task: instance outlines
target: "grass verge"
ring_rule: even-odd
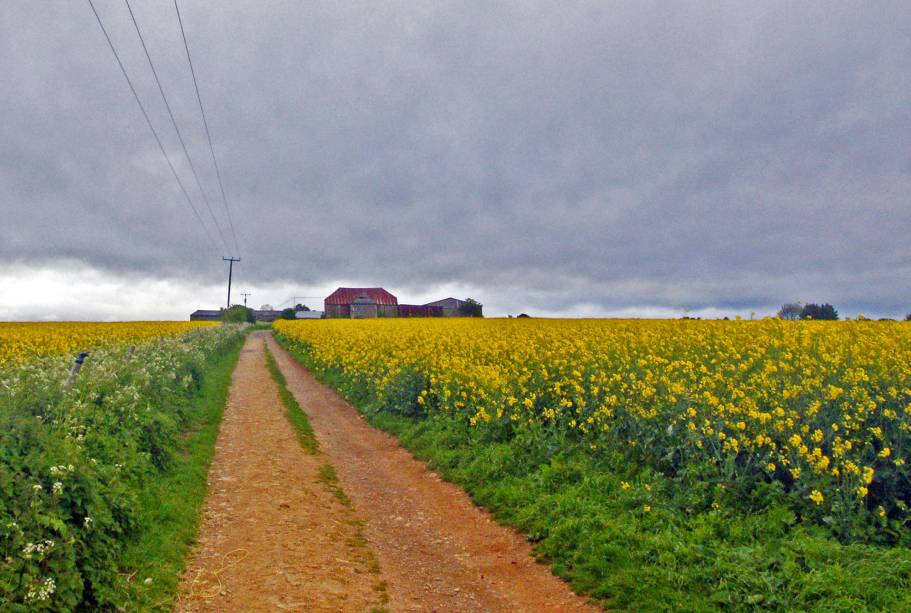
[[[221,354],[202,375],[203,383],[193,402],[192,412],[199,417],[184,434],[173,465],[166,473],[148,483],[139,500],[144,515],[139,521],[146,528],[135,541],[128,546],[119,563],[126,578],[126,610],[159,611],[172,611],[188,549],[197,536],[199,516],[206,493],[207,477],[234,370],[243,344],[243,338],[228,351]]]
[[[654,472],[629,465],[622,454],[593,454],[583,446],[545,441],[487,439],[461,421],[444,415],[417,418],[388,412],[376,404],[358,397],[357,384],[336,371],[320,377],[325,384],[350,392],[349,398],[373,425],[398,437],[404,446],[448,480],[464,487],[478,504],[489,509],[499,521],[521,530],[535,545],[536,554],[579,592],[595,597],[608,609],[630,611],[757,611],[761,610],[852,611],[911,610],[911,553],[905,548],[840,543],[820,527],[801,525],[787,506],[776,506],[748,515],[725,506],[701,511],[693,504],[691,491]],[[310,356],[293,346],[290,353],[304,365],[310,365]]]

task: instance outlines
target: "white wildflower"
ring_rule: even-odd
[[[32,587],[27,593],[26,598],[26,602],[39,602],[48,600],[57,588],[53,578],[47,578],[36,587]]]
[[[67,465],[61,465],[51,466],[50,471],[51,475],[56,476],[67,473],[67,472],[71,473],[75,471],[75,465],[69,464]]]

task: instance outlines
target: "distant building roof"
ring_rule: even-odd
[[[376,300],[372,297],[365,294],[361,294],[350,304],[369,305],[374,305],[378,304]]]
[[[220,310],[207,310],[199,309],[190,314],[190,321],[199,320],[220,320],[222,313]]]
[[[378,305],[397,305],[398,301],[396,297],[383,288],[346,288],[340,287],[331,294],[325,300],[325,304],[330,305],[349,305],[355,302],[358,298],[365,297],[370,299]]]
[[[254,314],[256,321],[267,322],[271,322],[276,320],[280,318],[282,311],[276,310],[254,310]]]
[[[446,308],[457,308],[466,303],[464,302],[466,301],[450,297],[447,298],[427,303],[423,306],[438,306]]]

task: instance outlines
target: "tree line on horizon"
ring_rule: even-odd
[[[779,310],[777,314],[780,319],[785,320],[838,320],[839,316],[838,312],[833,305],[826,303],[821,304],[811,303],[804,304],[798,303],[785,303]]]
[[[835,307],[828,303],[819,304],[811,303],[804,304],[795,302],[783,304],[777,313],[778,317],[783,320],[839,320],[839,315]],[[911,321],[911,312],[904,317],[904,321]]]

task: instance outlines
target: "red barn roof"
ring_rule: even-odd
[[[346,288],[340,287],[325,299],[325,305],[349,305],[355,301],[359,296],[366,296],[370,298],[379,305],[398,305],[397,298],[383,288]]]

